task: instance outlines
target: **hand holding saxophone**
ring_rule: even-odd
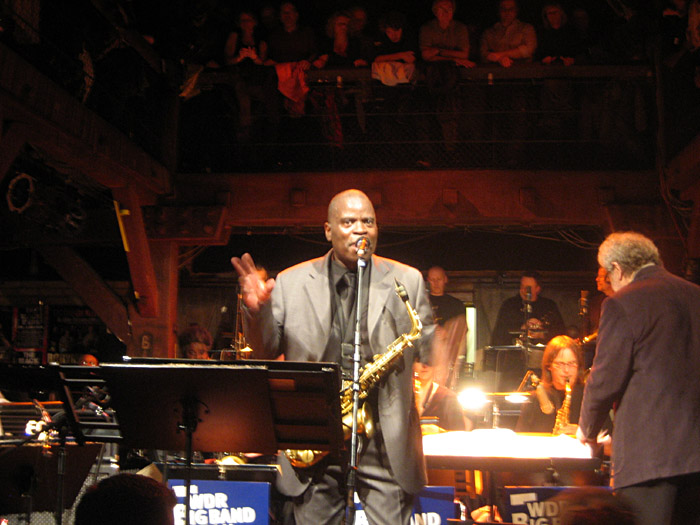
[[[256,266],[250,254],[246,253],[241,258],[233,257],[231,261],[239,276],[239,283],[242,300],[247,309],[253,313],[258,313],[261,307],[270,300],[270,297],[275,284],[274,279],[263,280],[260,275],[260,272]]]

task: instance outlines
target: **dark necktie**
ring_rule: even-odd
[[[341,279],[338,284],[340,298],[343,311],[343,321],[342,325],[346,326],[348,324],[349,320],[353,318],[353,310],[355,295],[355,290],[356,274],[351,272],[346,272]]]

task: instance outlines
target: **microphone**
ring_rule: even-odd
[[[581,295],[579,301],[579,316],[584,317],[588,314],[588,290],[581,290]]]
[[[367,237],[360,237],[356,242],[357,251],[358,257],[364,257],[368,249],[370,248],[371,244]]]
[[[532,308],[532,297],[531,286],[526,286],[526,300],[525,298],[526,306],[526,312],[528,313],[532,313],[533,309]]]

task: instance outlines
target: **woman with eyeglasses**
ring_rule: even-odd
[[[576,341],[568,336],[561,335],[551,339],[544,350],[542,361],[542,376],[541,381],[536,390],[536,394],[528,402],[523,405],[516,427],[517,432],[552,432],[558,411],[562,406],[565,398],[566,382],[571,385],[571,401],[569,415],[570,425],[563,430],[565,434],[575,434],[582,400],[585,373],[582,349]]]

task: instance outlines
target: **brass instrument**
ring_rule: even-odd
[[[598,331],[596,331],[582,338],[580,341],[581,344],[585,344],[590,342],[596,340],[598,336]]]
[[[553,435],[560,435],[565,433],[565,429],[569,424],[569,417],[572,392],[572,388],[568,380],[567,381],[565,387],[565,397],[562,406],[557,412],[555,423],[552,432]]]
[[[412,324],[411,331],[407,334],[402,334],[388,346],[385,353],[375,355],[372,361],[360,369],[359,386],[359,397],[361,401],[365,400],[371,390],[389,371],[402,355],[405,348],[412,345],[413,341],[420,337],[422,330],[422,323],[418,314],[408,301],[408,295],[404,287],[395,279],[395,291],[404,303]],[[345,380],[340,394],[341,412],[344,436],[346,440],[351,437],[352,427],[353,397],[352,382]],[[321,460],[329,452],[313,450],[285,450],[285,454],[294,467],[309,467]],[[370,406],[363,402],[357,413],[357,429],[359,433],[363,433],[370,439],[374,433],[374,424]]]
[[[237,295],[237,308],[236,317],[235,338],[231,345],[234,351],[234,356],[236,360],[248,359],[252,353],[252,349],[247,345],[244,333],[243,326],[242,294],[240,291]]]

